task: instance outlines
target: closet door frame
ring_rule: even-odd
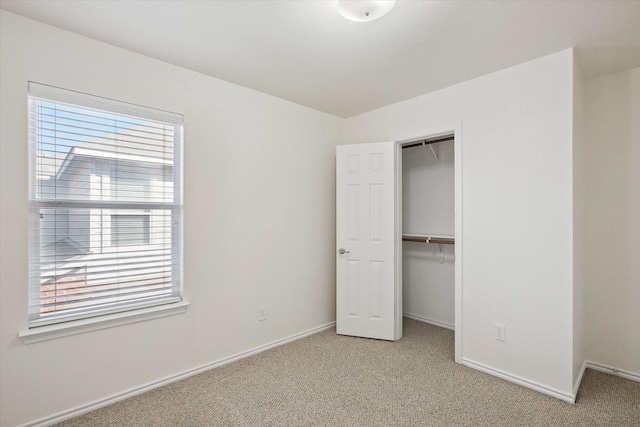
[[[402,146],[418,141],[453,135],[454,139],[454,186],[455,222],[454,226],[455,242],[455,286],[455,301],[454,305],[455,315],[455,362],[462,363],[463,311],[462,297],[463,293],[463,278],[462,274],[463,252],[463,243],[462,220],[463,216],[462,181],[462,123],[456,123],[429,129],[412,135],[392,139],[395,143],[396,174],[395,205],[395,234],[398,244],[396,244],[395,264],[396,283],[401,285],[396,287],[396,296],[399,307],[398,313],[399,319],[396,323],[396,328],[402,329],[402,199]]]

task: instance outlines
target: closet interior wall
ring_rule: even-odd
[[[454,142],[452,140],[433,144],[402,149],[402,221],[403,235],[422,236],[439,236],[454,237],[455,204],[454,169]],[[403,269],[403,314],[422,321],[453,329],[455,321],[455,262],[453,245],[403,241],[402,261]]]

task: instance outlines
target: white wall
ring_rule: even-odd
[[[574,54],[573,81],[573,171],[573,219],[574,223],[573,238],[574,248],[573,271],[574,276],[573,299],[573,374],[574,394],[577,392],[583,372],[582,370],[586,360],[586,340],[585,336],[586,324],[586,292],[585,277],[588,260],[586,258],[586,239],[587,227],[586,220],[587,208],[586,204],[587,190],[587,167],[585,151],[584,128],[584,81],[579,63]]]
[[[462,233],[464,241],[462,261],[463,299],[462,355],[465,362],[504,373],[567,399],[572,398],[573,332],[573,212],[572,207],[573,51],[567,50],[451,87],[348,119],[345,126],[345,141],[353,143],[403,139],[424,134],[428,129],[459,122],[462,127],[462,159],[455,159],[462,162]],[[493,340],[494,322],[506,325],[507,342]]]
[[[591,80],[585,81],[586,136],[586,154],[588,166],[587,230],[586,267],[588,340],[587,358],[591,361],[628,372],[640,377],[640,67],[630,70]]]
[[[342,119],[82,37],[2,11],[0,15],[0,96],[1,284],[0,374],[1,382],[0,425],[8,427],[46,417],[328,323],[335,320],[334,203],[335,144],[341,141]],[[27,84],[29,80],[185,114],[185,202],[184,275],[185,297],[192,303],[186,314],[26,345],[16,335],[27,327]],[[266,304],[268,317],[265,322],[257,322],[257,306]]]

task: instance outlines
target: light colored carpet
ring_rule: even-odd
[[[451,426],[640,426],[640,383],[589,370],[585,373],[575,406],[454,363],[454,336],[452,331],[405,319],[404,337],[396,343],[340,336],[329,330],[97,410],[57,425],[66,427],[87,426]]]

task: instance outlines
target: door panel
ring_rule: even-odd
[[[399,339],[397,308],[398,300],[395,277],[395,175],[394,166],[395,146],[393,142],[347,145],[337,147],[337,279],[337,332],[341,334],[389,340]],[[344,249],[344,253],[340,254],[339,249]]]

